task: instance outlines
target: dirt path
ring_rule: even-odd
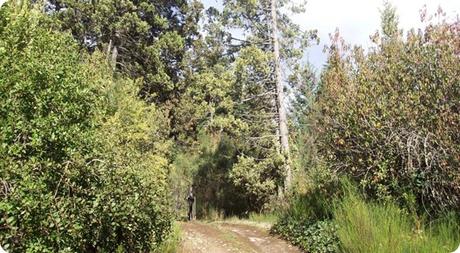
[[[295,247],[280,239],[272,236],[264,229],[253,226],[241,224],[223,223],[207,223],[195,221],[193,222],[181,223],[182,231],[182,241],[178,253],[231,253],[240,252],[255,253],[259,252],[268,253],[298,253],[302,252]]]

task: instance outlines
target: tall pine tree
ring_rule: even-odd
[[[294,76],[299,75],[302,68],[302,59],[304,51],[311,41],[316,38],[316,33],[311,31],[304,31],[288,17],[290,13],[304,11],[303,5],[296,6],[288,1],[264,0],[253,1],[241,0],[224,1],[224,9],[222,15],[223,24],[230,34],[228,47],[234,51],[236,56],[241,61],[247,60],[238,68],[236,73],[237,77],[248,77],[244,80],[238,80],[236,86],[240,91],[234,99],[241,102],[242,113],[238,116],[245,115],[253,135],[246,138],[257,147],[265,147],[270,139],[269,147],[279,153],[282,162],[276,162],[276,169],[283,178],[283,183],[278,181],[276,185],[289,188],[292,175],[289,154],[288,108],[289,102],[287,92],[291,90],[288,80],[292,80]],[[267,157],[256,157],[254,161],[263,160]]]

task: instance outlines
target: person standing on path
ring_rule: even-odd
[[[193,206],[195,199],[194,195],[193,194],[193,189],[194,188],[190,187],[189,194],[187,198],[186,199],[188,203],[188,220],[191,221],[193,217]]]

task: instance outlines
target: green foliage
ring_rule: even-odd
[[[169,176],[169,182],[170,194],[172,197],[172,201],[174,211],[177,218],[184,217],[185,219],[188,211],[188,205],[185,199],[188,195],[188,192],[191,186],[193,186],[193,179],[198,169],[199,161],[199,154],[190,151],[188,152],[181,152],[175,155],[174,159],[171,165],[171,168]],[[195,196],[198,202],[197,196]]]
[[[106,199],[106,203],[114,203],[109,208],[102,206],[100,216],[104,216],[108,213],[106,222],[91,224],[102,231],[107,230],[106,224],[111,226],[110,230],[114,229],[117,233],[112,238],[108,236],[106,248],[113,247],[114,242],[123,238],[127,243],[120,243],[126,251],[141,251],[156,248],[168,235],[171,225],[168,179],[169,165],[167,158],[170,148],[170,144],[166,137],[167,130],[164,126],[164,116],[155,107],[147,105],[136,97],[137,86],[131,81],[114,81],[108,92],[108,99],[113,107],[103,116],[102,123],[96,134],[101,145],[98,151],[99,158],[108,166],[109,175],[113,173],[114,181],[107,184],[107,192],[98,191],[99,198]],[[97,241],[104,241],[100,237]]]
[[[306,169],[297,171],[296,192],[300,193],[274,227],[274,231],[300,245],[308,240],[303,237],[302,232],[314,230],[316,222],[328,222],[336,228],[336,251],[351,252],[451,252],[458,244],[458,216],[446,213],[449,209],[458,211],[459,203],[458,180],[459,150],[457,125],[460,118],[458,112],[459,93],[458,42],[458,22],[449,23],[445,21],[429,24],[425,31],[417,33],[411,30],[405,39],[397,26],[397,16],[393,7],[386,2],[382,15],[382,38],[377,34],[371,38],[377,44],[366,53],[359,46],[352,49],[340,38],[338,33],[331,37],[334,45],[330,47],[328,64],[322,74],[319,89],[313,86],[301,93],[293,123],[299,126],[295,136],[299,141],[294,149],[296,166]],[[357,189],[344,181],[341,188],[335,182],[336,172],[349,176],[358,182],[361,195],[357,193]],[[325,191],[327,185],[332,185],[333,191]],[[315,184],[321,190],[315,191]],[[297,229],[303,221],[302,229]],[[313,103],[311,97],[317,97]]]
[[[397,36],[399,36],[399,27],[398,29],[399,18],[396,12],[396,8],[393,6],[387,1],[385,1],[384,4],[384,8],[381,13],[381,24],[382,32],[385,38],[386,42],[390,41],[392,39],[397,39]]]
[[[195,66],[190,60],[190,56],[194,43],[199,37],[198,31],[202,8],[202,2],[195,0],[158,0],[154,1],[146,0],[137,1],[121,0],[86,1],[74,0],[45,0],[42,10],[53,19],[55,23],[59,25],[61,31],[69,31],[81,47],[91,54],[97,51],[105,52],[111,66],[118,75],[138,80],[137,94],[147,102],[155,105],[166,116],[162,119],[170,123],[163,129],[181,145],[190,145],[197,133],[196,125],[201,119],[202,107],[194,108],[195,100],[190,99],[189,86],[194,85],[195,71]]]
[[[173,198],[175,214],[178,218],[185,217],[188,211],[188,205],[185,199],[188,195],[190,187],[193,186],[197,206],[199,210],[197,210],[197,215],[202,216],[201,202],[207,203],[206,202],[201,194],[201,185],[196,183],[195,182],[195,178],[201,166],[208,161],[201,156],[209,153],[207,152],[212,152],[213,147],[211,139],[208,135],[199,134],[197,146],[186,149],[181,149],[177,150],[170,170],[169,181],[170,192]]]
[[[112,55],[112,50],[116,50],[116,68],[133,78],[143,78],[143,84],[140,94],[148,101],[159,104],[174,99],[178,99],[177,95],[185,88],[186,83],[180,80],[185,71],[183,68],[186,49],[191,46],[194,37],[197,33],[198,14],[201,9],[201,4],[195,1],[176,0],[146,1],[116,1],[108,0],[102,1],[48,0],[44,9],[49,14],[56,18],[61,25],[63,30],[70,31],[81,46],[92,52],[96,49],[109,51]]]
[[[281,213],[277,223],[272,227],[272,232],[282,236],[295,245],[297,245],[308,252],[338,252],[339,248],[339,240],[336,232],[337,228],[333,220],[332,222],[334,201],[338,199],[340,191],[338,181],[324,168],[320,166],[312,168],[308,173],[307,177],[303,185],[298,186],[297,193],[291,200],[289,207]]]
[[[201,162],[193,179],[195,187],[197,199],[197,216],[211,218],[234,215],[240,214],[247,210],[247,206],[244,193],[233,185],[229,177],[229,173],[236,160],[236,152],[234,142],[226,135],[220,136],[207,136],[202,142],[203,145],[200,154]]]
[[[197,216],[201,218],[224,217],[235,215],[240,216],[252,210],[260,211],[266,201],[276,188],[273,178],[276,168],[271,164],[271,160],[256,163],[252,158],[238,157],[237,148],[243,146],[238,144],[226,134],[212,135],[201,133],[198,138],[198,144],[176,155],[171,174],[171,186],[173,190],[173,196],[176,200],[175,209],[182,214],[187,213],[184,199],[190,186],[193,186],[196,197]]]
[[[97,102],[97,95],[85,81],[86,73],[71,37],[50,31],[44,27],[47,21],[39,16],[35,10],[30,11],[25,7],[12,8],[7,6],[2,11],[0,42],[1,53],[0,62],[0,93],[2,104],[0,111],[0,144],[2,195],[0,205],[2,216],[0,221],[2,225],[1,241],[4,248],[22,251],[28,249],[42,252],[64,250],[76,235],[82,233],[82,221],[68,210],[69,206],[83,204],[77,196],[87,194],[78,190],[84,188],[85,183],[78,179],[84,175],[92,173],[91,168],[85,167],[85,157],[91,148],[91,139],[92,119],[95,113],[91,106]],[[70,194],[75,198],[61,198]],[[92,181],[95,177],[88,177],[88,181]]]
[[[405,214],[401,213],[402,211],[392,204],[381,205],[370,205],[366,203],[353,191],[348,193],[344,199],[339,205],[335,215],[338,227],[338,233],[345,252],[403,252],[404,243],[408,240],[400,236],[411,229]]]
[[[311,191],[293,200],[290,207],[282,214],[271,231],[280,235],[308,252],[421,252],[451,252],[457,247],[460,236],[458,232],[460,227],[460,217],[454,213],[443,214],[439,219],[431,221],[410,212],[406,209],[402,209],[392,202],[371,202],[364,200],[357,187],[350,180],[340,180],[340,184],[336,184],[332,187],[337,193],[333,194],[320,191]]]
[[[164,128],[160,123],[164,117],[155,109],[136,99],[136,88],[132,82],[114,80],[104,58],[97,53],[92,57],[79,55],[77,46],[70,35],[53,31],[52,20],[33,9],[12,2],[11,6],[3,7],[0,16],[0,99],[2,103],[0,110],[0,171],[2,188],[0,192],[0,243],[9,252],[113,252],[118,249],[133,252],[142,252],[154,249],[163,241],[170,229],[171,219],[168,209],[167,182],[168,163],[166,156],[169,144],[164,139]]]
[[[273,71],[274,66],[271,23],[270,1],[223,1],[223,11],[211,8],[206,11],[207,19],[204,23],[205,32],[202,39],[194,40],[193,51],[188,55],[191,65],[195,67],[189,77],[190,83],[177,111],[181,113],[174,121],[180,123],[176,127],[180,132],[178,142],[188,144],[193,143],[190,137],[205,132],[210,135],[223,136],[234,139],[231,143],[225,142],[231,147],[221,149],[223,155],[213,152],[218,158],[203,163],[195,180],[196,185],[213,185],[209,189],[210,193],[206,193],[204,199],[217,202],[212,203],[210,209],[221,213],[220,206],[232,206],[225,213],[229,215],[241,215],[248,211],[260,211],[277,189],[281,190],[285,158],[280,155],[277,118],[276,95]],[[286,66],[299,66],[305,48],[314,36],[313,32],[304,32],[285,15],[279,15],[283,49],[281,53]],[[235,28],[243,30],[246,35],[240,39],[234,34]],[[221,192],[235,192],[236,199]],[[281,1],[279,9],[288,4],[287,1]],[[213,196],[228,196],[217,198]],[[201,157],[206,160],[206,156]]]
[[[244,127],[241,121],[233,116],[233,112],[235,103],[231,97],[230,93],[234,86],[234,77],[229,69],[220,64],[210,67],[206,67],[198,73],[194,73],[189,79],[190,84],[184,92],[179,105],[175,110],[178,116],[175,120],[176,125],[174,127],[177,132],[177,141],[181,146],[185,147],[193,145],[196,141],[200,142],[200,135],[205,133],[210,134],[217,134],[223,131],[227,133],[235,132]],[[205,58],[207,56],[199,56]]]
[[[273,225],[274,224],[275,224],[278,219],[278,215],[275,213],[261,213],[251,212],[250,214],[249,212],[248,220],[253,222],[258,223],[264,224],[264,223]]]
[[[448,215],[434,223],[428,227],[423,227],[424,222],[417,219],[411,219],[411,216],[405,211],[390,203],[381,204],[365,202],[353,187],[346,186],[346,193],[343,199],[336,207],[334,211],[334,222],[338,227],[337,233],[340,239],[342,252],[404,252],[452,252],[457,246],[460,239],[459,229],[460,225],[458,217],[452,214]]]
[[[9,11],[18,13],[7,13],[2,20],[0,74],[1,81],[0,92],[2,107],[0,108],[2,141],[1,153],[19,161],[29,159],[34,156],[39,157],[41,161],[60,162],[73,155],[83,148],[90,137],[87,132],[92,126],[91,119],[95,112],[90,108],[97,100],[97,95],[86,82],[87,73],[83,65],[79,63],[79,55],[71,38],[42,28],[49,20],[38,18],[41,16],[22,9]]]
[[[298,246],[307,252],[318,253],[329,253],[338,252],[339,246],[339,241],[336,232],[337,228],[335,224],[328,220],[321,221],[303,220],[299,220],[287,217],[286,219],[282,219],[272,230],[273,232],[282,236],[288,240],[293,244]]]
[[[196,37],[202,4],[197,1],[173,0],[151,1],[102,1],[52,0],[32,9],[27,2],[11,1],[0,10],[0,208],[0,244],[10,252],[172,252],[179,239],[177,227],[172,223],[171,194],[178,212],[184,211],[186,190],[194,185],[198,217],[249,216],[253,221],[267,218],[252,214],[276,210],[285,203],[273,197],[283,186],[285,157],[280,152],[272,38],[271,1],[228,0],[223,2],[223,12],[209,8],[203,37]],[[459,238],[458,215],[443,215],[445,210],[460,211],[459,134],[460,63],[459,22],[429,23],[425,31],[411,31],[403,38],[394,8],[386,2],[382,15],[382,38],[378,33],[371,38],[376,45],[367,51],[357,47],[352,50],[335,34],[329,60],[318,86],[310,69],[301,65],[304,50],[315,37],[315,32],[304,32],[284,13],[289,0],[280,0],[277,7],[282,65],[289,74],[286,78],[295,98],[291,126],[297,129],[290,135],[297,143],[292,150],[296,175],[294,192],[285,193],[290,205],[280,216],[273,230],[305,250],[315,252],[436,252],[452,250]],[[364,197],[346,183],[344,189],[338,188],[337,171],[358,182]],[[440,220],[429,220],[416,215],[433,213]],[[244,38],[234,38],[233,29],[244,31]]]
[[[239,215],[248,209],[244,200],[244,193],[234,187],[229,177],[229,173],[237,158],[234,142],[225,134],[217,135],[211,135],[205,132],[198,133],[197,143],[188,149],[182,148],[175,156],[170,176],[170,185],[175,203],[174,207],[178,216],[184,216],[187,212],[187,204],[184,199],[187,195],[190,186],[193,186],[196,202],[196,214],[198,218],[205,218],[209,219],[220,218],[231,215]]]
[[[318,153],[330,164],[332,171],[338,171],[351,176],[365,188],[368,195],[380,199],[396,198],[398,202],[408,206],[414,206],[420,212],[437,212],[449,210],[459,210],[460,205],[459,156],[460,138],[458,128],[460,117],[458,107],[460,96],[459,90],[460,74],[458,51],[458,22],[452,23],[442,22],[428,25],[427,29],[423,32],[410,31],[405,39],[396,34],[394,11],[388,5],[383,14],[383,23],[384,37],[374,36],[375,47],[371,48],[366,55],[360,47],[349,51],[349,46],[341,42],[338,33],[333,39],[328,65],[321,77],[321,88],[318,100],[319,116],[315,119]]]
[[[272,166],[271,161],[264,161],[256,163],[253,157],[239,157],[237,162],[232,169],[229,176],[235,186],[243,189],[246,193],[248,200],[249,198],[248,205],[258,211],[262,208],[263,204],[267,202],[268,198],[276,192],[276,182],[273,178],[273,174],[277,175],[277,168]]]
[[[159,246],[157,249],[153,250],[154,253],[158,252],[159,253],[176,253],[181,240],[181,231],[180,227],[178,223],[173,223],[172,229],[170,234],[167,237]]]
[[[282,184],[284,159],[279,153],[278,137],[276,136],[277,122],[273,120],[274,114],[273,105],[275,97],[271,84],[267,82],[272,72],[271,62],[272,54],[254,46],[249,46],[242,49],[235,63],[234,75],[235,81],[231,95],[232,99],[238,102],[234,109],[234,116],[242,122],[241,127],[233,130],[232,134],[237,139],[236,146],[240,154],[229,175],[232,182],[241,191],[246,193],[248,211],[260,211],[263,206]]]

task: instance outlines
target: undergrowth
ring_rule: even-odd
[[[425,218],[412,214],[390,202],[384,203],[371,203],[367,202],[359,195],[355,189],[349,189],[342,201],[338,203],[334,210],[334,218],[333,222],[337,225],[337,234],[341,244],[341,251],[357,253],[363,252],[380,252],[384,253],[399,252],[412,252],[417,253],[424,252],[428,253],[445,252],[451,252],[457,247],[460,240],[460,225],[458,217],[454,214],[450,213],[434,221],[430,222]]]
[[[340,252],[361,253],[373,252],[390,253],[430,253],[453,252],[460,243],[460,220],[458,215],[454,213],[447,213],[434,220],[412,213],[390,201],[384,202],[372,202],[365,200],[356,187],[347,180],[342,180],[339,194],[335,194],[332,198],[323,191],[311,191],[293,200],[289,209],[283,214],[272,228],[272,232],[278,234],[307,252],[316,253]]]
[[[180,243],[181,237],[181,232],[180,227],[177,223],[173,223],[172,227],[171,232],[168,236],[159,246],[157,250],[153,251],[153,253],[173,253],[177,252]]]

